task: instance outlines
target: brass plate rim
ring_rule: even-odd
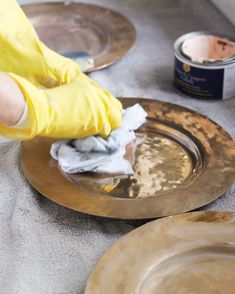
[[[114,257],[119,254],[125,255],[128,260],[126,253],[122,251],[131,246],[138,247],[138,236],[144,239],[147,245],[149,241],[145,238],[151,235],[154,236],[149,242],[153,243],[154,238],[156,244],[160,243],[160,238],[164,245],[164,249],[159,245],[160,248],[154,248],[160,252],[161,257],[158,257],[159,261],[158,266],[162,264],[165,260],[175,257],[169,253],[169,249],[173,251],[176,250],[172,244],[172,240],[168,239],[167,233],[172,234],[172,231],[177,230],[177,226],[188,223],[198,223],[200,226],[212,224],[216,226],[229,224],[234,226],[234,233],[235,231],[235,212],[221,211],[202,211],[198,212],[191,212],[167,217],[151,221],[129,232],[113,244],[110,248],[105,251],[96,263],[89,276],[84,293],[87,294],[100,293],[99,283],[100,279],[99,278],[103,272],[105,273],[110,260],[114,260]],[[185,233],[182,229],[181,234],[177,241],[177,246],[183,243],[182,253],[186,253],[201,247],[192,246],[193,236],[188,237],[187,232]],[[205,240],[205,244],[200,244],[209,247],[215,245],[220,246],[224,246],[227,244],[231,245],[235,251],[235,234],[233,238],[233,243],[226,241],[222,242],[214,241],[213,243],[206,240],[207,238],[206,232],[201,231],[204,233]],[[158,228],[166,228],[165,231],[160,230],[160,236],[152,233]],[[138,251],[142,251],[144,256],[144,250],[140,246]],[[115,267],[115,262],[111,262],[114,269]],[[184,234],[186,240],[182,240]],[[115,283],[115,281],[109,281],[109,283]],[[117,290],[115,293],[123,293]],[[119,279],[120,286],[123,285]],[[169,256],[165,256],[167,251]],[[122,268],[126,268],[124,264]],[[124,288],[120,288],[124,292]],[[179,255],[180,251],[176,253]],[[135,257],[138,259],[139,255]],[[188,245],[189,249],[186,249]],[[126,265],[128,268],[128,263]],[[165,250],[165,253],[162,251]]]
[[[86,73],[91,73],[95,71],[101,70],[114,64],[123,58],[134,50],[137,36],[137,32],[133,23],[128,18],[117,11],[114,10],[101,5],[91,4],[93,3],[87,3],[73,2],[66,5],[62,2],[57,1],[55,2],[50,1],[46,2],[41,2],[35,3],[21,4],[23,11],[31,8],[32,7],[47,5],[58,6],[64,5],[65,7],[69,5],[83,6],[87,6],[92,8],[97,9],[97,8],[105,11],[109,11],[112,15],[119,17],[122,21],[126,23],[126,25],[130,31],[124,51],[122,47],[122,52],[112,52],[112,56],[114,53],[116,54],[115,58],[111,58],[107,57],[107,60],[103,61],[99,61],[99,57],[97,62],[94,58],[95,63],[94,67],[86,71]]]
[[[229,189],[235,178],[235,169],[230,168],[229,172],[227,171],[226,185],[220,188],[218,193],[207,194],[207,187],[202,187],[196,203],[187,200],[188,196],[192,200],[192,196],[188,195],[190,190],[190,189],[179,190],[173,191],[167,194],[148,198],[136,199],[109,197],[103,194],[96,195],[88,193],[80,188],[74,183],[65,178],[57,167],[53,169],[53,176],[60,185],[60,186],[69,191],[70,196],[64,198],[64,194],[57,187],[55,192],[51,188],[43,185],[32,175],[29,167],[30,163],[26,151],[27,147],[35,143],[31,142],[24,142],[22,146],[20,160],[23,171],[30,184],[43,195],[57,203],[71,209],[97,216],[112,218],[127,219],[149,219],[157,217],[161,217],[186,212],[198,208],[207,204],[218,198]],[[176,109],[181,112],[182,110],[205,119],[218,128],[229,141],[231,146],[235,146],[235,142],[231,138],[229,134],[223,130],[220,126],[210,119],[188,108],[178,105],[153,99],[133,98],[119,98],[128,106],[135,103],[140,103],[143,105],[151,105],[151,103],[169,107],[176,111]],[[173,196],[178,199],[177,201],[181,202],[182,207],[168,207],[172,202]],[[164,210],[158,211],[154,209],[159,206],[160,202],[165,203]],[[190,187],[199,185],[196,180]],[[147,206],[149,210],[143,211],[143,204],[145,204],[145,209]],[[205,172],[209,172],[204,170],[200,179],[205,176]],[[129,210],[124,210],[127,203],[128,203]],[[92,207],[89,206],[89,201],[92,201]],[[71,200],[71,194],[75,195]],[[39,141],[45,139],[38,138]]]

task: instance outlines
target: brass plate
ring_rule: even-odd
[[[23,5],[22,7],[25,13],[29,18],[36,30],[41,40],[50,48],[59,53],[75,52],[80,51],[84,51],[90,54],[94,59],[95,67],[88,71],[97,70],[108,66],[114,63],[123,57],[134,45],[136,37],[136,32],[134,27],[125,17],[114,11],[94,5],[86,4],[73,3],[66,5],[59,3],[43,3]]]
[[[138,139],[127,147],[126,157],[134,166],[135,174],[131,176],[107,175],[96,175],[91,173],[71,175],[65,174],[58,168],[57,163],[50,156],[49,152],[52,140],[40,138],[24,143],[22,147],[21,162],[24,172],[29,182],[41,193],[50,199],[64,206],[83,212],[95,215],[117,218],[132,219],[138,219],[160,217],[189,211],[209,203],[224,193],[235,179],[235,143],[223,129],[205,116],[186,108],[165,102],[138,98],[122,99],[123,105],[127,107],[136,103],[140,103],[148,113],[148,121],[137,131]],[[139,146],[138,141],[143,141]]]
[[[201,212],[199,213],[192,213],[166,218],[151,222],[135,230],[128,234],[107,251],[97,264],[90,277],[86,289],[85,294],[101,294],[105,293],[120,294],[138,293],[139,294],[214,294],[234,294],[235,284],[235,213],[211,212]]]

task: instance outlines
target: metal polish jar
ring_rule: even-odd
[[[183,51],[183,45],[187,40],[200,39],[194,37],[201,36],[215,37],[222,40],[226,43],[234,45],[234,51],[235,49],[235,38],[224,34],[220,34],[213,32],[206,32],[203,31],[199,32],[194,32],[183,35],[176,40],[174,45],[175,59],[175,70],[174,81],[175,85],[182,93],[195,98],[206,100],[224,100],[235,97],[235,54],[221,59],[207,59],[193,58]]]

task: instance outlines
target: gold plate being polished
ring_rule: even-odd
[[[172,104],[158,101],[138,98],[123,98],[122,100],[124,108],[139,102],[149,114],[146,122],[137,132],[137,139],[126,148],[126,157],[133,166],[135,174],[131,176],[121,175],[111,175],[87,173],[83,174],[64,174],[49,154],[50,148],[53,141],[48,139],[38,138],[23,144],[21,154],[21,165],[28,180],[37,190],[50,199],[64,206],[83,212],[95,215],[117,218],[138,219],[160,217],[189,211],[209,203],[224,193],[235,179],[235,143],[223,129],[205,116],[186,108]]]
[[[49,47],[59,53],[86,52],[94,58],[94,67],[90,71],[98,70],[114,63],[120,59],[133,47],[136,37],[136,33],[134,27],[125,17],[114,11],[94,5],[75,3],[71,3],[66,5],[59,3],[43,3],[23,5],[22,7],[24,11],[29,18],[36,30],[41,40]]]
[[[120,294],[158,294],[230,294],[234,293],[235,285],[235,213],[221,212],[198,212],[170,217],[151,222],[135,230],[128,234],[115,244],[112,248],[107,251],[97,264],[90,277],[86,289],[85,294],[101,294],[105,293]]]

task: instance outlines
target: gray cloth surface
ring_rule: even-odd
[[[0,293],[13,294],[72,294],[83,293],[88,276],[97,261],[102,255],[114,242],[133,229],[145,222],[143,221],[127,221],[98,218],[79,213],[62,207],[51,202],[34,191],[25,180],[19,165],[19,155],[20,143],[8,143],[0,147],[0,285]],[[119,11],[131,19],[137,30],[137,41],[134,50],[121,61],[110,68],[91,74],[97,81],[117,96],[134,96],[159,99],[190,107],[207,115],[222,126],[235,138],[234,116],[235,112],[235,99],[224,102],[201,102],[184,97],[176,91],[172,83],[173,61],[173,52],[172,48],[174,40],[183,33],[198,30],[212,30],[234,34],[235,29],[207,0],[94,0],[89,2],[100,4]],[[203,210],[235,210],[235,184],[228,193],[211,204],[203,208]]]

